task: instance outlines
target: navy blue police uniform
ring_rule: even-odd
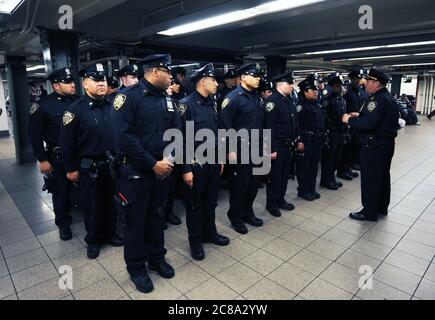
[[[297,139],[299,135],[297,110],[296,106],[290,96],[286,96],[280,93],[276,88],[272,90],[272,95],[265,100],[266,116],[266,128],[271,130],[271,153],[277,153],[277,158],[272,160],[271,171],[268,178],[267,189],[267,202],[266,209],[274,216],[281,216],[280,208],[289,211],[294,210],[294,206],[285,200],[289,176],[290,176],[293,154],[297,144]],[[278,75],[272,79],[272,83],[285,82],[290,84],[294,84],[294,80],[292,72]]]
[[[235,89],[235,87],[228,87],[226,83],[225,83],[224,87],[218,91],[217,96],[218,113],[220,110],[220,105],[221,107],[223,101],[229,93]],[[224,80],[231,79],[233,79],[237,77],[235,70],[231,69],[227,71],[224,76]]]
[[[396,105],[391,95],[385,87],[375,92],[364,105],[358,117],[349,119],[349,124],[350,128],[360,134],[362,143],[360,160],[361,162],[361,190],[363,210],[357,213],[351,213],[351,218],[362,220],[376,221],[378,214],[383,215],[387,215],[390,201],[391,188],[390,173],[391,162],[394,154],[395,144],[395,139],[397,135],[399,117]],[[378,69],[371,69],[366,77],[369,80],[379,81],[381,84],[386,85],[390,78],[382,71]]]
[[[52,174],[45,177],[45,187],[52,196],[53,205],[55,216],[55,222],[60,231],[60,236],[62,240],[69,240],[73,237],[70,228],[72,221],[72,217],[70,211],[72,205],[71,202],[72,183],[67,179],[60,148],[60,132],[62,124],[62,117],[66,109],[77,97],[75,96],[64,95],[54,92],[32,105],[30,112],[28,131],[29,138],[32,145],[35,157],[40,162],[48,161],[52,165],[53,169]],[[69,68],[63,68],[53,72],[46,78],[53,83],[62,83],[67,84],[75,81]]]
[[[241,164],[241,144],[249,146],[250,141],[238,140],[238,150],[231,150],[237,153],[237,164],[232,164],[228,166],[228,183],[230,191],[230,207],[227,214],[235,230],[242,234],[246,234],[248,231],[244,223],[258,227],[263,225],[263,221],[255,217],[253,209],[253,204],[258,192],[259,185],[261,181],[262,177],[253,175],[253,170],[254,166],[250,156],[248,164]],[[229,94],[224,100],[221,107],[220,118],[220,127],[227,130],[231,129],[238,130],[244,129],[250,132],[254,129],[262,131],[265,126],[265,112],[264,103],[257,90],[248,91],[240,84],[236,89]],[[242,75],[248,75],[260,78],[261,74],[254,63],[239,68],[238,73]]]
[[[221,246],[229,245],[229,239],[218,234],[215,222],[215,212],[219,191],[221,169],[221,165],[218,161],[219,149],[218,132],[219,126],[219,122],[216,98],[212,95],[205,97],[196,90],[184,99],[180,101],[181,108],[185,110],[183,117],[184,131],[186,131],[188,124],[193,125],[195,136],[200,129],[207,129],[212,131],[214,135],[214,159],[210,159],[211,162],[205,161],[201,161],[195,157],[186,159],[186,163],[183,167],[183,174],[193,173],[193,187],[190,189],[186,184],[186,191],[184,194],[184,200],[186,208],[186,220],[189,236],[192,257],[196,260],[200,260],[204,259],[204,251],[201,243],[209,242]],[[199,80],[205,77],[215,78],[215,72],[212,64],[208,64],[197,70],[192,76],[191,81],[195,86]],[[194,153],[205,140],[201,141],[194,141]],[[204,154],[207,157],[212,155]]]
[[[112,77],[108,77],[107,81],[108,87],[113,88],[111,89],[116,90],[108,96],[109,101],[112,103],[117,94],[118,89],[120,85],[118,78],[115,76],[110,76]]]
[[[331,190],[336,190],[343,185],[336,181],[335,173],[338,169],[341,162],[346,136],[347,125],[342,123],[342,116],[347,113],[346,108],[346,103],[342,95],[342,91],[338,92],[331,90],[330,94],[320,102],[325,114],[326,123],[326,128],[328,131],[328,143],[324,145],[322,153],[321,166],[321,179],[320,184],[321,186]],[[334,73],[330,77],[328,85],[332,86],[336,84],[343,86],[344,84],[342,76],[338,73]]]
[[[299,100],[300,104],[298,107],[298,121],[301,134],[301,141],[305,144],[304,157],[298,157],[297,164],[298,196],[310,201],[320,198],[320,194],[316,193],[316,181],[321,153],[325,138],[325,119],[323,111],[318,100],[309,100],[304,95],[304,91],[309,89],[318,90],[315,77],[312,75],[299,84],[301,90]]]
[[[100,245],[107,243],[113,246],[123,246],[123,241],[116,233],[116,211],[113,197],[114,193],[114,183],[109,170],[108,153],[114,154],[114,149],[110,122],[111,102],[105,97],[97,100],[86,94],[70,105],[64,113],[61,133],[60,144],[65,168],[68,173],[79,171],[80,179],[78,184],[79,192],[79,205],[84,217],[86,232],[85,240],[88,245],[88,258],[93,259],[98,258]],[[95,64],[81,70],[79,75],[96,81],[106,81],[106,75],[102,64]]]
[[[140,76],[139,75],[139,69],[137,65],[135,64],[131,65],[128,65],[119,70],[116,75],[119,78],[130,75],[136,77]],[[120,88],[120,90],[127,88],[125,87],[123,83]]]
[[[119,173],[118,194],[124,201],[124,205],[126,220],[124,235],[125,239],[124,256],[128,271],[138,290],[146,293],[154,289],[147,272],[147,261],[149,269],[156,271],[163,277],[170,278],[174,276],[174,269],[163,259],[167,252],[164,245],[164,219],[163,208],[168,188],[168,180],[157,176],[153,170],[157,162],[163,160],[163,153],[169,142],[163,141],[165,131],[172,128],[181,129],[181,121],[180,116],[171,98],[166,95],[165,89],[158,88],[145,79],[141,79],[137,85],[126,88],[115,98],[111,120],[114,133],[115,145],[122,162]],[[157,68],[163,71],[170,72],[171,57],[167,54],[157,54],[146,57],[141,63],[145,70]]]

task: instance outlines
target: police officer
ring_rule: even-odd
[[[299,84],[300,91],[300,95],[299,99],[300,103],[298,117],[299,126],[301,134],[301,142],[305,145],[304,156],[297,159],[297,164],[298,196],[306,200],[311,201],[320,198],[320,194],[316,192],[316,181],[321,152],[325,137],[325,119],[323,111],[318,101],[318,97],[317,76],[314,74],[309,76]]]
[[[347,138],[342,160],[338,173],[339,177],[346,180],[351,180],[354,178],[359,176],[358,173],[352,171],[352,169],[359,169],[360,150],[361,146],[360,139],[356,133],[349,130],[347,133]],[[348,87],[344,96],[346,103],[347,112],[351,113],[355,112],[359,112],[367,99],[367,94],[361,85],[364,73],[364,69],[354,69],[349,72],[348,76],[351,84]]]
[[[259,90],[263,99],[264,100],[265,100],[271,96],[273,92],[273,82],[269,81],[268,82],[267,76],[263,76],[260,82],[260,86]]]
[[[241,75],[241,84],[224,99],[221,108],[220,117],[221,127],[226,130],[233,129],[237,131],[244,128],[250,132],[252,129],[263,130],[265,125],[265,114],[264,103],[258,91],[260,83],[261,73],[255,64],[249,64],[240,68],[237,73]],[[253,204],[258,192],[258,188],[262,177],[253,175],[253,165],[251,157],[248,164],[241,164],[241,144],[247,145],[251,142],[238,140],[238,150],[229,150],[228,159],[232,162],[237,161],[237,164],[233,164],[229,166],[229,174],[228,181],[230,192],[230,207],[227,214],[235,230],[242,235],[248,232],[245,222],[255,227],[259,227],[263,225],[263,221],[255,217],[253,209]]]
[[[234,69],[229,69],[224,75],[224,87],[218,91],[217,96],[217,101],[218,107],[219,109],[223,101],[229,93],[235,89],[236,85],[236,77],[237,77],[236,73]]]
[[[108,99],[112,102],[117,94],[118,89],[120,85],[118,78],[115,76],[110,76],[112,77],[108,77],[107,82],[108,85],[107,94]]]
[[[319,90],[318,99],[321,101],[327,97],[330,93],[330,89],[329,87],[325,85],[326,81],[326,79],[322,77],[319,77],[318,74],[315,74],[315,77],[317,77],[318,85],[318,92]]]
[[[363,209],[359,212],[349,214],[352,219],[360,220],[377,221],[379,215],[387,215],[390,201],[391,186],[390,177],[390,168],[395,146],[395,138],[397,135],[399,117],[396,106],[391,95],[386,88],[386,86],[390,79],[384,72],[378,69],[371,69],[366,77],[367,81],[366,89],[371,98],[364,105],[360,113],[345,114],[342,119],[343,123],[349,124],[351,130],[356,130],[362,137],[361,160],[361,189]]]
[[[271,144],[272,160],[271,171],[268,179],[267,188],[267,201],[266,210],[275,217],[281,216],[280,208],[289,211],[294,210],[294,205],[288,203],[285,199],[290,172],[294,148],[297,147],[301,152],[304,148],[303,143],[297,141],[299,133],[298,130],[297,111],[296,106],[290,97],[294,89],[294,79],[292,71],[287,73],[278,75],[271,79],[275,86],[270,97],[265,101],[266,105],[266,128],[271,129],[272,139]]]
[[[212,64],[208,64],[193,73],[191,81],[195,86],[196,90],[180,102],[185,110],[183,118],[184,122],[184,129],[188,125],[193,125],[195,134],[202,129],[208,129],[214,132],[215,155],[211,162],[201,161],[195,157],[191,159],[187,158],[186,163],[183,167],[183,180],[187,186],[187,190],[185,194],[186,216],[187,225],[192,258],[196,260],[203,260],[205,256],[202,243],[212,243],[219,246],[225,246],[229,244],[229,239],[217,233],[215,222],[215,212],[219,191],[220,177],[223,171],[223,164],[219,164],[218,159],[218,129],[219,125],[216,99],[214,95],[216,94],[218,85],[216,78],[214,67]],[[205,141],[195,141],[194,150]],[[211,156],[206,153],[206,157]]]
[[[342,116],[346,113],[346,104],[342,94],[344,82],[340,73],[336,72],[331,74],[327,85],[331,88],[330,94],[320,102],[324,111],[326,120],[326,127],[329,131],[328,136],[328,144],[323,147],[321,166],[321,177],[320,186],[321,186],[330,190],[336,190],[343,186],[341,182],[337,182],[335,174],[341,161],[343,149],[346,137],[347,126],[342,123]]]
[[[138,77],[139,73],[139,69],[137,65],[133,64],[134,65],[128,65],[118,71],[117,75],[120,80],[121,80],[122,84],[121,88],[119,89],[121,90],[127,87],[135,85],[139,82]]]
[[[60,130],[62,125],[62,117],[68,105],[72,103],[76,97],[76,89],[73,76],[69,68],[62,68],[51,73],[46,79],[51,81],[54,92],[43,98],[37,103],[33,104],[30,111],[30,115],[28,133],[34,152],[36,158],[39,162],[40,171],[45,175],[45,186],[48,192],[52,193],[52,198],[55,215],[55,222],[59,229],[61,240],[66,241],[72,239],[72,235],[70,227],[72,222],[72,218],[69,212],[71,206],[70,199],[70,195],[72,188],[72,184],[66,177],[66,172],[62,160],[61,151],[59,147]],[[44,148],[44,141],[46,145]]]
[[[122,160],[119,182],[119,196],[124,200],[126,223],[124,234],[125,238],[124,256],[129,274],[137,289],[142,292],[149,292],[153,290],[153,284],[148,275],[146,263],[148,261],[148,268],[155,271],[164,278],[172,278],[175,274],[173,268],[166,262],[164,257],[167,251],[164,246],[164,218],[162,208],[167,194],[168,182],[166,178],[171,174],[174,165],[168,155],[163,155],[164,150],[168,143],[163,141],[163,137],[166,130],[173,128],[181,129],[181,119],[171,98],[166,95],[165,91],[171,84],[171,77],[170,66],[172,61],[170,54],[155,54],[146,57],[141,63],[144,69],[144,79],[139,80],[139,84],[122,90],[113,103],[112,124],[116,148],[118,153]]]
[[[63,117],[63,125],[61,131],[61,148],[68,179],[79,185],[79,203],[84,216],[86,231],[87,253],[88,259],[96,259],[99,255],[100,246],[105,243],[118,247],[123,245],[123,239],[116,234],[116,211],[113,197],[114,193],[114,182],[109,172],[108,153],[114,153],[110,121],[111,104],[107,98],[107,87],[106,74],[103,64],[97,63],[80,70],[80,75],[83,79],[83,86],[85,90],[85,95],[77,100],[69,106]]]

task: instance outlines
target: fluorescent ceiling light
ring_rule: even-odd
[[[23,1],[24,0],[0,0],[0,13],[9,14],[13,13],[19,6]]]
[[[403,64],[391,65],[394,67],[412,66],[418,66],[431,65],[435,65],[435,63],[411,63],[409,64]]]
[[[343,49],[329,50],[321,51],[309,52],[301,54],[302,55],[317,55],[335,53],[353,52],[358,51],[366,51],[379,49],[390,48],[397,48],[404,47],[417,46],[421,46],[435,44],[435,41],[424,41],[420,42],[404,43],[397,44],[385,45],[375,46],[365,47],[349,48]],[[295,56],[300,56],[298,55],[292,55]]]
[[[172,36],[189,33],[227,24],[252,18],[256,16],[264,15],[280,11],[287,10],[311,4],[326,1],[324,0],[295,0],[291,1],[287,0],[276,0],[278,1],[273,1],[254,7],[247,9],[234,11],[189,23],[158,32],[161,35]]]
[[[38,65],[34,66],[26,68],[26,71],[34,71],[42,69],[45,69],[45,65]]]
[[[331,60],[334,62],[351,61],[367,60],[380,59],[393,58],[411,56],[406,54],[402,54],[400,55],[393,55],[381,56],[367,57],[353,58],[345,59]]]
[[[435,52],[430,52],[426,53],[422,53],[414,54],[416,56],[420,56],[431,55],[435,55]]]

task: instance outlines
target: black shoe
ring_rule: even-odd
[[[63,241],[67,241],[71,240],[73,236],[70,228],[69,226],[67,227],[63,227],[59,229],[60,240],[61,239]]]
[[[276,207],[272,207],[266,206],[266,209],[272,216],[277,217],[281,217],[282,214],[281,214],[280,210]]]
[[[362,170],[361,169],[359,164],[353,164],[351,167],[351,169],[358,171]]]
[[[427,116],[427,119],[430,120],[431,120],[431,118],[428,114]]]
[[[388,215],[388,212],[380,212],[379,215],[386,216]]]
[[[318,192],[314,192],[313,194],[315,198],[316,199],[320,199],[321,197],[321,196]]]
[[[205,257],[205,253],[202,244],[190,244],[191,255],[194,260],[200,261],[204,259]]]
[[[251,217],[243,219],[245,223],[246,223],[252,226],[257,227],[261,227],[263,225],[263,221],[262,220],[255,217],[256,216],[251,216]]]
[[[342,179],[350,181],[353,180],[353,175],[345,173],[341,174],[338,174],[337,176]]]
[[[308,201],[314,201],[316,199],[315,195],[314,195],[310,193],[299,193],[298,196],[299,197]]]
[[[226,246],[230,243],[230,239],[227,237],[217,234],[213,237],[208,237],[204,238],[202,242],[205,243],[212,243],[218,246]]]
[[[359,213],[350,213],[350,215],[349,215],[351,219],[362,221],[376,221],[378,220],[377,217],[375,218],[367,216],[365,213],[357,212]]]
[[[168,279],[173,278],[175,274],[175,272],[173,268],[164,260],[157,262],[149,262],[148,264],[148,268],[156,272],[162,277]]]
[[[338,190],[339,187],[333,182],[329,183],[320,183],[320,186],[330,190]]]
[[[174,214],[173,213],[169,213],[171,214],[166,215],[166,219],[167,223],[174,225],[180,225],[182,224],[182,220]]]
[[[235,231],[241,234],[247,234],[248,232],[248,230],[246,226],[242,223],[238,223],[236,224],[232,224],[233,227]]]
[[[100,250],[100,245],[98,244],[88,244],[87,249],[87,257],[92,260],[95,259],[99,256]]]
[[[152,291],[153,291],[154,287],[152,282],[147,273],[144,274],[131,276],[130,277],[132,281],[135,285],[137,290],[143,293],[148,293]]]
[[[287,202],[283,202],[283,203],[279,205],[279,208],[287,211],[293,211],[295,208],[296,207],[292,204]]]
[[[113,247],[122,247],[124,244],[124,239],[118,235],[116,234],[110,238],[108,242],[109,245]]]
[[[352,172],[351,174],[353,178],[355,178],[359,177],[359,174],[355,172]]]
[[[335,184],[336,184],[338,188],[342,188],[343,187],[343,183],[339,182],[336,181]]]

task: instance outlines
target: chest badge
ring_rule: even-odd
[[[117,111],[122,108],[123,104],[124,105],[127,98],[126,96],[122,94],[118,94],[115,98],[113,103],[114,107],[115,110]]]
[[[173,112],[175,111],[173,102],[171,98],[167,97],[166,98],[167,105],[167,109],[169,112]]]
[[[275,107],[275,104],[272,102],[268,102],[266,105],[266,110],[267,112],[271,112]]]
[[[74,114],[68,111],[65,111],[63,118],[63,122],[64,126],[66,126],[72,122],[74,120],[75,116]]]
[[[224,99],[223,103],[222,101],[221,109],[225,109],[228,105],[230,103],[230,99],[229,98],[225,98],[227,99]]]
[[[377,106],[377,102],[373,101],[372,101],[368,104],[367,108],[369,112],[373,112],[376,108]]]
[[[39,108],[39,104],[35,103],[33,104],[32,105],[30,109],[30,115],[33,115]]]

